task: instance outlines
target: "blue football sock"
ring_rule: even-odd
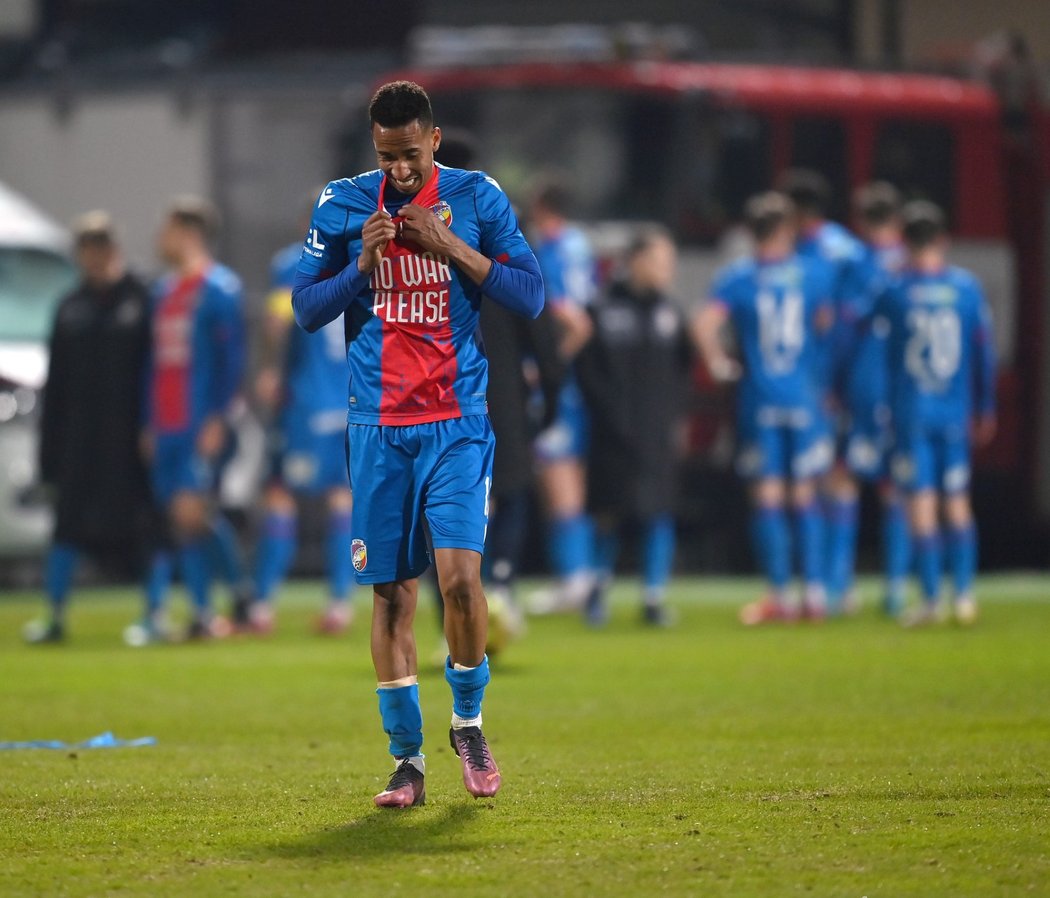
[[[971,523],[963,528],[948,528],[948,559],[953,579],[954,595],[959,596],[972,592],[977,566],[977,537],[975,524]]]
[[[329,511],[326,541],[326,560],[330,598],[337,600],[346,600],[351,592],[354,573],[350,548],[351,512],[347,510]]]
[[[48,552],[45,568],[45,589],[52,617],[56,621],[62,619],[78,561],[78,553],[73,546],[63,543],[54,543]]]
[[[263,521],[261,538],[257,550],[255,573],[255,589],[257,598],[261,601],[269,601],[278,586],[286,576],[296,550],[296,516],[274,512],[268,512]],[[349,545],[347,541],[345,552],[349,560]]]
[[[390,688],[381,687],[377,689],[380,713],[384,730],[389,738],[389,751],[396,758],[410,757],[419,755],[423,744],[422,725],[422,717],[419,699],[418,684],[414,684]]]
[[[885,573],[887,588],[887,597],[895,602],[902,601],[904,585],[909,573],[911,562],[911,543],[905,506],[902,501],[891,501],[883,507],[882,532]]]
[[[211,611],[210,590],[211,571],[209,562],[208,541],[207,537],[182,546],[179,551],[179,562],[184,583],[197,616],[205,616]]]
[[[662,515],[646,521],[643,530],[643,585],[647,595],[663,594],[671,575],[674,560],[675,544],[675,531],[673,518],[669,515]]]
[[[451,688],[453,699],[453,714],[461,719],[472,719],[481,715],[485,688],[490,680],[489,662],[486,654],[478,667],[461,670],[455,668],[450,657],[446,659],[445,677]]]
[[[173,560],[171,552],[162,550],[154,553],[151,557],[146,575],[145,590],[147,616],[151,616],[160,611],[165,607],[168,594],[173,576]]]
[[[941,575],[941,542],[939,534],[935,532],[930,534],[916,536],[913,545],[915,559],[924,601],[928,603],[935,602],[939,599]]]
[[[829,602],[833,605],[838,604],[853,586],[855,570],[859,504],[856,498],[851,499],[834,499],[826,506],[827,522],[826,542],[827,548],[827,587]]]
[[[588,516],[582,513],[565,518],[557,518],[551,522],[549,534],[549,552],[554,573],[560,577],[566,577],[590,569],[592,562],[592,525]]]
[[[805,585],[823,584],[825,572],[825,549],[824,520],[818,503],[814,500],[808,504],[794,509],[794,512],[800,571]]]
[[[607,528],[595,527],[593,541],[593,569],[599,579],[606,582],[612,580],[619,552],[619,537],[615,525]]]
[[[771,587],[778,592],[785,590],[790,579],[791,565],[791,556],[790,535],[784,508],[760,506],[753,511],[752,532],[756,554],[760,565]]]
[[[245,584],[245,566],[235,530],[227,518],[220,514],[216,514],[210,524],[207,545],[214,567],[229,585],[236,588]]]

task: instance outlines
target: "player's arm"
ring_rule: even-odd
[[[322,193],[312,219],[292,286],[292,308],[296,322],[306,331],[314,332],[339,317],[360,296],[365,295],[372,272],[381,261],[384,248],[396,234],[391,218],[385,211],[376,211],[364,218],[360,233],[362,245],[360,255],[352,259],[348,257],[346,247],[348,239],[358,236],[350,228],[350,209],[343,189],[331,184]]]
[[[244,371],[246,352],[244,325],[241,307],[240,287],[232,285],[211,286],[208,296],[207,306],[212,371],[209,394],[205,397],[205,415],[197,439],[197,449],[205,458],[212,458],[221,452],[227,436],[226,418],[232,403],[239,391]]]
[[[972,345],[974,354],[974,363],[973,368],[975,380],[974,388],[976,419],[974,423],[974,440],[978,446],[986,445],[994,438],[997,427],[996,412],[996,381],[997,363],[990,310],[982,294],[978,293],[978,303],[977,318],[973,331]]]
[[[741,365],[727,353],[722,341],[722,331],[729,318],[729,307],[724,301],[712,297],[694,318],[692,330],[693,336],[712,378],[718,382],[729,382],[737,380],[741,375]]]

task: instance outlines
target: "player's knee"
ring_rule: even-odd
[[[946,497],[944,501],[944,517],[950,526],[957,529],[965,528],[971,524],[973,519],[972,508],[968,494],[962,493]]]
[[[462,568],[456,568],[450,571],[446,572],[441,582],[441,591],[447,608],[451,607],[462,613],[476,611],[484,602],[484,595],[479,576],[473,571]]]
[[[189,494],[183,494],[176,497],[172,503],[170,510],[171,523],[176,536],[181,539],[191,539],[200,535],[205,531],[208,521],[206,504],[200,497]]]

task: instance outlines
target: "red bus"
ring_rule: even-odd
[[[1044,339],[1050,331],[1046,297],[1050,114],[1033,107],[1022,124],[1007,127],[998,97],[983,85],[946,77],[778,66],[641,61],[601,63],[535,63],[414,69],[393,74],[420,82],[430,92],[439,124],[471,130],[482,149],[484,166],[515,197],[540,170],[557,169],[571,177],[581,218],[599,230],[632,221],[659,221],[673,229],[683,251],[679,293],[688,303],[702,299],[714,268],[727,258],[726,240],[747,196],[772,185],[780,171],[792,166],[818,169],[830,179],[838,200],[832,216],[846,221],[851,189],[873,179],[889,180],[909,196],[931,199],[947,210],[954,238],[953,259],[981,276],[993,308],[1002,367],[999,391],[1001,422],[999,437],[979,461],[996,496],[1034,536],[1050,514],[1050,367],[1044,361]]]

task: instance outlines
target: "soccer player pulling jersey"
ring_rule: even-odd
[[[445,630],[450,652],[444,669],[454,697],[450,743],[461,760],[464,784],[475,798],[496,793],[502,780],[481,730],[481,702],[488,680],[485,603],[480,574],[491,474],[493,438],[486,414],[486,361],[478,339],[478,313],[482,295],[533,318],[542,309],[542,284],[536,260],[521,233],[507,197],[487,175],[436,165],[432,156],[440,140],[426,92],[411,82],[393,82],[378,89],[369,107],[371,130],[380,169],[329,184],[318,199],[293,288],[293,306],[297,322],[310,332],[344,314],[349,379],[347,443],[354,498],[350,547],[358,581],[374,586],[372,644],[382,722],[396,766],[387,788],[374,798],[379,807],[405,807],[424,802],[424,760],[413,622],[419,576],[430,563],[429,542],[446,608]]]

